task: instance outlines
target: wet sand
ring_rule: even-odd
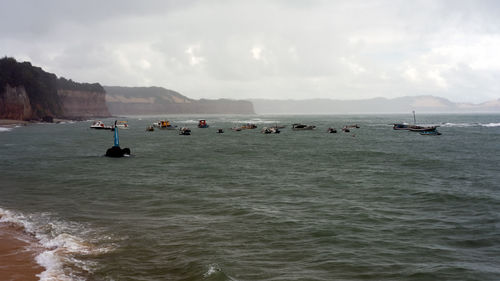
[[[18,281],[32,281],[39,280],[38,274],[39,274],[45,269],[36,263],[35,258],[37,251],[36,249],[27,249],[32,244],[28,241],[33,241],[35,239],[24,233],[22,227],[6,223],[0,222],[0,272],[1,280]],[[16,238],[20,236],[21,240]]]

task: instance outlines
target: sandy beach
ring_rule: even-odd
[[[2,280],[15,281],[24,281],[39,280],[36,274],[40,274],[44,269],[34,261],[37,254],[36,249],[32,249],[30,241],[34,239],[26,234],[21,227],[7,223],[0,222],[0,275]]]

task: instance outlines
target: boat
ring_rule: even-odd
[[[146,131],[154,131],[154,127],[152,126],[148,126],[146,129]]]
[[[264,127],[261,131],[261,133],[268,134],[279,134],[280,132],[280,130],[278,128],[274,127]]]
[[[224,130],[221,128],[220,127],[217,131],[217,133],[221,134],[224,133]]]
[[[393,125],[393,129],[396,130],[409,130],[411,125],[410,125],[406,123],[394,123]]]
[[[437,127],[438,126],[413,126],[408,130],[415,132],[427,132],[436,131]]]
[[[354,124],[350,125],[345,125],[346,128],[359,128],[361,127],[357,124]]]
[[[418,133],[421,135],[441,135],[441,133],[436,130],[432,130],[430,131],[422,131]]]
[[[199,128],[208,128],[209,126],[206,122],[206,120],[199,120],[198,127]]]
[[[247,123],[247,124],[242,126],[241,129],[256,129],[257,127],[255,124],[251,123]]]
[[[93,122],[93,123],[90,127],[90,128],[95,129],[112,130],[113,130],[113,127],[111,126],[107,126],[101,121],[100,120]]]
[[[415,111],[412,111],[413,115],[414,123],[415,124],[411,125],[407,123],[394,123],[393,125],[393,129],[396,130],[407,130],[415,132],[431,131],[435,131],[437,127],[438,126],[422,126],[416,125],[416,122]]]
[[[328,128],[327,131],[329,133],[337,133],[337,130],[334,128]]]
[[[232,127],[231,130],[236,131],[242,131],[242,128],[240,127]]]
[[[170,122],[171,121],[165,120],[161,120],[154,123],[153,122],[153,126],[158,128],[161,129],[173,130],[177,128],[177,126],[173,126]]]
[[[346,133],[350,132],[349,128],[348,128],[344,126],[342,129],[342,131],[346,132]]]
[[[189,135],[191,134],[191,130],[189,128],[185,127],[181,127],[179,130],[179,135]]]
[[[293,124],[292,125],[292,130],[296,131],[303,130],[312,130],[316,128],[316,126],[312,125],[308,125],[297,123]]]
[[[119,127],[121,129],[127,129],[129,128],[128,123],[127,121],[118,121],[116,125],[116,127]]]

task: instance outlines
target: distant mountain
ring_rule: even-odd
[[[191,99],[174,91],[159,87],[132,87],[104,86],[106,93],[106,103],[110,111],[114,115],[141,115],[164,114],[254,114],[253,104],[248,101],[223,99],[213,100],[202,99],[198,100]]]
[[[322,99],[296,100],[276,100],[254,99],[252,101],[256,114],[350,114],[377,113],[381,114],[386,113],[406,113],[415,110],[421,113],[454,113],[477,112],[495,112],[500,113],[500,99],[479,104],[461,103],[455,103],[443,98],[431,96],[408,96],[393,99],[381,98],[377,98],[361,100],[344,100]]]

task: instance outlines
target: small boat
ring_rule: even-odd
[[[418,133],[421,135],[441,135],[441,133],[436,130],[432,130],[430,131],[422,131]]]
[[[199,128],[208,128],[209,126],[206,122],[206,120],[199,120],[198,127]]]
[[[357,124],[354,124],[350,125],[345,125],[346,128],[359,128],[361,127]]]
[[[257,127],[255,124],[251,123],[247,123],[247,124],[242,126],[241,129],[256,129]]]
[[[328,128],[327,131],[329,133],[337,133],[337,130],[334,128]]]
[[[179,130],[179,135],[189,135],[191,134],[191,130],[189,128],[185,127],[181,127]]]
[[[115,129],[111,126],[106,126],[102,121],[98,120],[99,121],[95,121],[90,127],[90,128],[95,129],[111,130]]]
[[[128,123],[127,121],[118,121],[116,125],[116,127],[119,127],[121,129],[127,129],[129,128]]]
[[[160,121],[153,123],[153,126],[158,128],[161,129],[173,130],[177,128],[177,126],[173,126],[170,122],[171,121],[165,120],[160,120]]]
[[[217,133],[221,134],[224,133],[224,130],[221,128],[220,127],[217,131]]]
[[[410,129],[410,125],[406,123],[394,123],[393,125],[393,129],[396,130],[408,130]]]
[[[261,133],[268,134],[279,134],[280,132],[280,130],[278,128],[274,127],[264,127],[261,131]]]
[[[146,129],[146,131],[154,131],[154,127],[152,126],[148,126]]]
[[[242,128],[240,127],[232,127],[231,130],[236,131],[242,131]]]
[[[349,128],[345,127],[343,127],[342,130],[343,131],[347,133],[350,132]]]
[[[316,128],[316,126],[312,125],[308,125],[297,123],[293,124],[292,125],[292,130],[296,131],[303,130],[312,130]]]

